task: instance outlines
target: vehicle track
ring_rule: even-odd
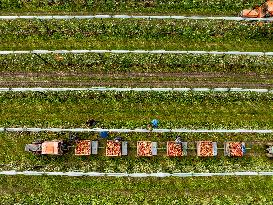
[[[7,71],[4,71],[0,72],[0,77],[23,77],[21,78],[28,77],[72,77],[79,76],[84,77],[113,77],[117,78],[132,77],[200,77],[204,78],[225,77],[233,77],[256,78],[262,78],[262,79],[266,78],[273,79],[273,74],[267,74],[259,75],[255,73],[234,73],[212,72],[155,72],[151,73],[147,72],[100,72],[102,73],[94,72],[65,72],[61,71],[53,72],[31,72],[17,71],[11,72]]]
[[[110,86],[121,87],[155,87],[159,88],[166,87],[208,87],[214,88],[221,87],[225,87],[230,88],[235,87],[258,88],[269,88],[273,86],[273,84],[251,83],[241,83],[237,82],[231,83],[225,82],[221,83],[207,82],[196,82],[174,81],[156,81],[134,82],[123,81],[107,82],[102,82],[90,81],[86,82],[78,81],[80,82],[70,81],[50,81],[52,82],[44,81],[36,81],[32,82],[18,81],[0,81],[0,87],[96,87],[101,86],[106,87]]]
[[[117,73],[113,72],[103,73],[79,72],[19,72],[0,72],[0,86],[3,87],[78,87],[106,86],[125,87],[131,86],[132,87],[214,87],[228,87],[263,88],[272,88],[273,84],[273,75],[258,75],[254,73],[240,74],[229,73],[193,72],[159,72],[151,73],[139,72]],[[78,79],[80,78],[88,78],[86,79]]]

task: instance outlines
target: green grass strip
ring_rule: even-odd
[[[219,133],[215,134],[180,134],[181,138],[188,142],[188,156],[184,157],[166,157],[166,142],[175,140],[176,134],[142,134],[138,133],[132,134],[117,134],[111,133],[108,139],[113,139],[117,136],[121,136],[125,140],[129,141],[128,156],[114,158],[105,156],[105,152],[106,140],[99,138],[98,134],[86,133],[78,134],[79,139],[99,140],[99,150],[98,155],[85,156],[81,157],[74,155],[73,147],[69,152],[62,156],[36,156],[30,153],[24,151],[25,145],[31,143],[37,139],[49,140],[60,139],[68,139],[68,133],[0,133],[0,140],[1,145],[0,150],[0,170],[14,170],[23,171],[27,170],[36,171],[70,171],[97,172],[148,173],[165,172],[169,173],[192,172],[220,172],[253,171],[272,171],[273,165],[270,160],[265,154],[265,143],[272,139],[272,134],[223,134]],[[201,140],[209,140],[218,142],[218,156],[211,158],[202,158],[196,157],[196,146],[195,142]],[[246,142],[247,151],[246,156],[239,158],[224,157],[223,144],[226,141],[242,141]],[[137,157],[136,147],[137,141],[148,140],[158,142],[158,156],[150,157]]]
[[[162,72],[164,76],[164,72],[218,72],[241,73],[271,74],[273,67],[273,57],[271,56],[230,55],[219,55],[205,54],[201,55],[187,54],[118,54],[106,53],[102,54],[92,53],[87,53],[85,54],[18,54],[0,55],[0,71],[5,72],[71,72],[92,72],[101,73],[114,72],[118,73],[127,72],[136,72],[141,73],[152,72]]]
[[[99,121],[98,127],[113,128],[130,128],[145,127],[154,118],[160,119],[160,127],[165,128],[204,128],[208,129],[217,128],[227,128],[272,129],[272,94],[234,93],[219,93],[169,92],[165,93],[159,92],[147,92],[143,93],[135,92],[67,92],[58,93],[54,92],[40,93],[29,92],[29,93],[0,93],[1,112],[0,123],[1,127],[25,126],[32,127],[85,127],[85,123],[87,119],[93,118]]]
[[[1,41],[0,50],[21,50],[44,49],[52,50],[59,49],[141,49],[154,50],[158,49],[173,50],[215,50],[226,51],[230,50],[251,51],[271,51],[272,47],[271,43],[272,39],[272,23],[260,23],[238,22],[223,21],[169,20],[151,20],[115,19],[101,20],[97,19],[73,20],[17,20],[6,20],[0,21],[0,39]]]
[[[154,178],[141,179],[115,178],[89,178],[83,177],[79,178],[59,177],[52,177],[6,176],[0,178],[1,194],[0,198],[1,204],[89,204],[238,204],[272,204],[272,195],[267,191],[271,189],[272,177],[219,177],[211,178],[207,177],[182,179],[178,178],[166,178],[162,179]]]
[[[18,13],[27,12],[36,12],[40,13],[45,12],[50,13],[75,12],[98,13],[118,13],[122,12],[129,13],[146,13],[153,14],[157,13],[170,14],[182,14],[180,13],[189,14],[219,14],[231,14],[236,15],[244,8],[252,7],[254,5],[261,2],[252,0],[247,2],[244,2],[236,0],[222,0],[224,1],[214,0],[209,1],[199,0],[195,1],[189,0],[185,1],[165,0],[156,0],[134,1],[111,0],[105,1],[98,0],[78,1],[75,0],[69,1],[62,0],[58,1],[46,1],[48,0],[28,1],[2,0],[0,6],[0,11],[5,14],[14,12]]]

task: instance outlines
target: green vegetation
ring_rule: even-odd
[[[0,127],[61,127],[70,128],[81,127],[86,128],[85,120],[93,118],[99,121],[96,126],[106,128],[145,128],[152,118],[160,119],[160,128],[224,128],[273,129],[272,117],[273,101],[273,94],[238,93],[150,92],[49,92],[41,93],[37,92],[17,93],[0,93]],[[272,23],[235,22],[231,21],[159,20],[107,19],[75,20],[0,20],[0,50],[24,50],[45,49],[49,50],[96,49],[192,50],[245,51],[273,51]],[[36,156],[23,150],[25,145],[39,138],[47,140],[68,138],[68,133],[6,133],[0,133],[0,170],[74,171],[123,172],[222,172],[245,171],[272,171],[273,167],[272,161],[265,156],[264,143],[272,140],[272,134],[181,134],[182,139],[189,142],[188,157],[172,158],[166,156],[165,142],[175,138],[176,134],[140,133],[110,133],[110,139],[120,136],[129,142],[129,156],[114,158],[105,156],[105,139],[98,138],[98,133],[78,133],[81,139],[99,140],[99,154],[86,157],[78,157],[73,154],[73,149],[63,156]],[[141,83],[146,82],[145,87],[164,87],[161,82],[176,83],[176,88],[186,81],[206,83],[216,88],[219,83],[234,83],[224,87],[236,86],[239,82],[248,87],[265,86],[272,87],[272,57],[196,55],[110,54],[48,54],[46,55],[0,55],[0,86],[4,87],[13,86],[17,81],[29,83],[52,83],[57,82],[58,86],[72,85],[83,86],[91,81],[107,85],[113,83],[117,86],[127,86],[134,82]],[[155,178],[131,178],[35,176],[0,176],[0,204],[272,204],[272,177],[237,177]],[[1,0],[0,5],[0,15],[64,14],[75,15],[109,14],[166,15],[228,15],[235,16],[244,8],[248,8],[262,2],[230,0],[191,1],[159,0],[128,1],[114,0],[101,1],[97,0],[60,0],[56,1],[40,0],[31,1]],[[194,143],[198,140],[211,140],[219,142],[218,156],[214,158],[197,158]],[[231,158],[223,156],[223,142],[227,140],[245,141],[248,149],[247,155],[241,158]],[[136,157],[136,144],[137,140],[150,140],[159,142],[158,156],[147,158]],[[128,74],[132,75],[134,79],[129,80]],[[192,83],[190,87],[200,85]]]
[[[273,57],[259,56],[218,55],[167,54],[109,54],[111,53],[99,54],[90,53],[88,54],[40,54],[36,55],[32,54],[14,55],[0,55],[0,66],[1,78],[0,85],[4,87],[16,87],[20,86],[29,87],[38,86],[45,87],[58,86],[72,87],[107,86],[126,87],[130,86],[137,87],[240,87],[250,87],[254,88],[263,87],[272,88],[272,74]]]
[[[65,92],[58,93],[54,92],[37,93],[39,92],[17,93],[1,93],[0,100],[2,107],[1,126],[12,127],[18,126],[37,127],[86,127],[85,122],[88,118],[93,118],[99,121],[97,127],[120,128],[132,128],[141,127],[145,128],[152,118],[159,118],[161,128],[223,128],[248,128],[253,129],[272,128],[271,120],[272,116],[271,105],[272,94],[238,93],[199,93],[189,92],[185,93],[173,92],[164,93],[160,92]],[[82,157],[73,156],[73,151],[62,157],[36,156],[24,151],[24,145],[33,141],[38,138],[47,139],[66,139],[68,134],[40,133],[36,134],[30,133],[2,133],[0,139],[0,153],[4,153],[0,158],[1,170],[15,169],[20,170],[35,170],[59,171],[79,170],[86,171],[119,172],[203,172],[246,171],[248,170],[267,171],[273,170],[272,163],[265,155],[263,146],[254,142],[247,145],[251,149],[247,156],[241,159],[233,159],[225,157],[220,149],[218,158],[205,159],[195,158],[195,146],[193,142],[197,140],[213,140],[219,142],[219,147],[223,147],[224,140],[254,141],[265,142],[272,139],[272,135],[246,134],[181,134],[184,140],[190,142],[189,147],[189,157],[183,158],[172,158],[166,157],[165,142],[174,139],[175,134],[138,133],[121,134],[123,138],[131,142],[129,157],[115,158],[104,157],[105,150],[101,148],[98,156]],[[159,156],[149,159],[136,157],[136,144],[137,140],[148,140],[159,141]],[[83,139],[98,139],[98,134],[87,133],[79,135]],[[100,140],[100,146],[105,146],[105,140]],[[120,135],[111,133],[111,138]]]
[[[222,177],[174,178],[148,178],[144,179],[130,178],[113,178],[101,177],[97,178],[79,177],[60,177],[56,176],[52,177],[18,176],[8,176],[4,177],[0,177],[0,187],[1,193],[0,200],[1,204],[195,204],[218,204],[222,205],[240,204],[244,205],[251,204],[272,204],[272,195],[270,192],[273,182],[272,177]]]
[[[191,0],[184,1],[170,0],[150,0],[134,1],[112,0],[103,1],[101,0],[86,0],[82,1],[74,0],[70,1],[64,0],[52,1],[54,0],[46,0],[28,1],[24,0],[20,1],[12,0],[2,0],[0,6],[0,10],[2,14],[22,13],[23,12],[28,14],[29,12],[57,14],[63,13],[76,12],[87,14],[109,13],[144,14],[190,14],[225,15],[237,15],[244,8],[252,7],[262,1],[256,1],[252,0],[250,1],[226,0],[210,0],[212,1],[198,0],[195,1]]]
[[[101,172],[125,172],[132,173],[143,172],[147,173],[156,172],[166,172],[170,173],[179,172],[222,172],[245,171],[271,171],[273,168],[273,164],[271,160],[265,156],[265,149],[264,144],[272,139],[272,135],[252,134],[179,134],[183,139],[189,142],[188,147],[188,157],[166,157],[166,142],[175,139],[176,134],[153,134],[155,133],[143,134],[138,133],[130,134],[126,134],[110,133],[109,139],[113,139],[117,136],[121,136],[125,140],[129,141],[129,156],[115,158],[105,156],[105,146],[106,142],[104,139],[98,138],[98,134],[92,133],[79,133],[78,136],[83,139],[99,140],[99,154],[83,157],[75,156],[73,147],[70,152],[62,156],[36,156],[30,153],[24,151],[25,145],[31,143],[37,139],[51,140],[56,139],[68,139],[68,133],[0,133],[0,152],[2,153],[0,157],[0,170],[21,170],[50,171],[83,171],[88,172],[92,171]],[[223,142],[228,140],[233,141],[246,141],[247,153],[243,158],[231,158],[223,156]],[[194,142],[200,140],[210,140],[218,142],[218,156],[214,158],[202,158],[196,157],[196,146]],[[137,157],[136,148],[136,142],[143,140],[158,141],[158,155],[150,158],[144,157]]]
[[[258,75],[252,74],[216,73],[203,73],[198,72],[190,73],[185,72],[178,73],[152,72],[154,73],[116,72],[89,72],[67,71],[60,70],[59,72],[16,72],[1,72],[0,85],[2,87],[90,87],[94,86],[129,87],[212,87],[210,88],[219,87],[232,87],[255,88],[266,88],[271,89],[273,84],[273,79],[271,75],[257,74]]]
[[[96,20],[92,19],[88,20],[74,20],[4,20],[0,21],[0,39],[1,41],[0,50],[21,50],[44,49],[52,50],[59,49],[139,49],[156,50],[160,49],[171,50],[215,50],[226,51],[230,50],[251,51],[272,51],[272,23],[256,23],[228,21],[184,20],[156,20],[110,19]]]
[[[22,54],[0,55],[0,71],[5,72],[7,71],[12,72],[45,72],[50,71],[61,72],[94,72],[98,73],[115,72],[119,73],[126,72],[133,72],[144,73],[148,72],[152,73],[161,72],[174,72],[178,73],[183,72],[214,72],[245,73],[272,74],[273,65],[273,57],[269,56],[255,56],[223,55],[213,55],[209,54],[205,55],[181,54],[117,54],[107,53],[103,54],[89,53],[84,54],[40,54],[36,55],[32,54]]]
[[[145,127],[152,118],[159,118],[161,128],[219,128],[223,127],[228,128],[272,128],[272,94],[238,93],[221,93],[169,92],[164,93],[160,92],[63,92],[59,93],[55,92],[49,92],[41,93],[37,92],[21,93],[10,93],[0,93],[1,112],[0,125],[8,127],[24,126],[35,127],[80,127],[85,126],[85,121],[91,117],[101,122],[98,126],[110,128],[119,128],[123,127],[128,128]]]

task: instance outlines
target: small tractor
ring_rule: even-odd
[[[68,144],[62,140],[57,140],[47,141],[37,140],[32,143],[25,146],[25,151],[32,152],[33,154],[40,155],[60,155],[64,154],[64,152],[68,151]]]
[[[266,2],[259,6],[257,5],[252,9],[244,9],[240,14],[241,17],[248,18],[261,18],[272,17],[273,15],[273,0],[267,0]]]
[[[39,139],[30,144],[26,144],[25,147],[25,151],[30,152],[37,155],[62,155],[67,152],[69,151],[73,144],[79,140],[77,136],[72,134],[73,133],[69,133],[69,140],[58,140],[56,139],[51,141],[47,141],[41,140]]]

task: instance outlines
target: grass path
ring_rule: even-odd
[[[271,189],[272,177],[222,177],[210,178],[206,177],[198,178],[189,178],[185,179],[169,178],[159,179],[155,178],[139,179],[135,179],[121,178],[117,179],[107,178],[91,178],[45,177],[39,177],[11,176],[9,177],[0,177],[0,186],[1,193],[0,200],[2,204],[18,203],[35,204],[50,204],[54,203],[63,204],[76,204],[74,203],[88,204],[166,204],[234,204],[238,203],[243,204],[272,204],[272,194],[267,191]]]

